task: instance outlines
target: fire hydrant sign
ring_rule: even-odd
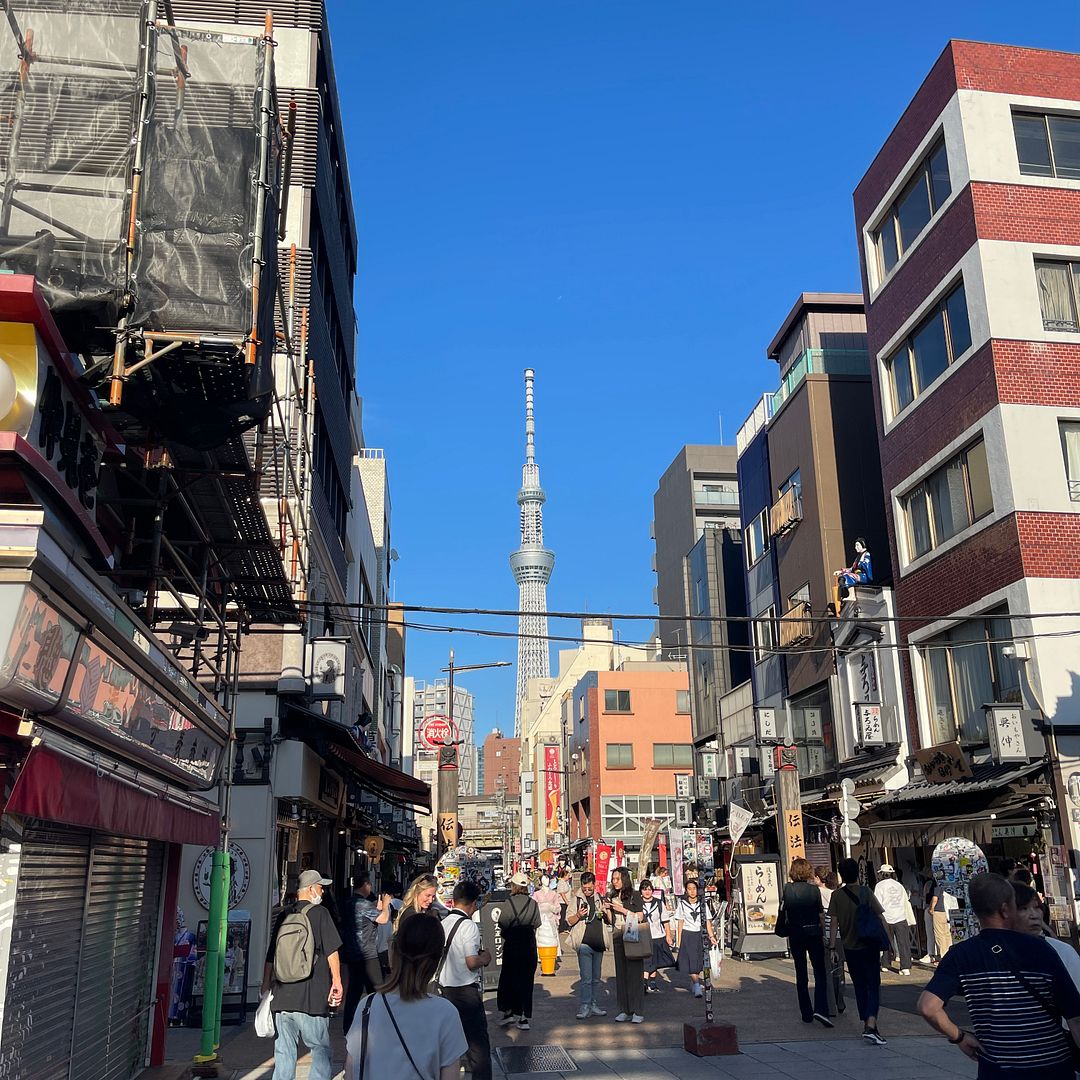
[[[418,734],[421,742],[428,749],[435,750],[446,744],[454,743],[457,739],[456,727],[447,715],[433,714],[424,718]]]

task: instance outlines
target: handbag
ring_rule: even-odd
[[[781,903],[777,916],[773,932],[776,936],[783,937],[788,937],[790,933],[790,928],[785,904]]]
[[[890,940],[880,919],[871,906],[864,894],[870,892],[861,887],[857,898],[852,895],[850,890],[845,886],[850,897],[857,900],[855,931],[861,948],[875,948],[881,953],[890,949]]]
[[[273,990],[268,990],[261,997],[255,1013],[254,1028],[257,1036],[267,1038],[276,1036],[276,1027],[271,1008],[273,997]]]
[[[653,948],[655,959],[654,965],[657,970],[668,968],[677,967],[677,962],[671,948],[666,938],[653,939]]]
[[[627,924],[622,937],[624,952],[627,959],[637,959],[644,960],[652,957],[652,939],[650,934],[641,933],[637,922]],[[637,931],[636,936],[628,937],[627,932],[633,926]]]

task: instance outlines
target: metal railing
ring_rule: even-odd
[[[813,636],[814,626],[811,617],[810,603],[801,600],[788,609],[778,620],[778,627],[779,645],[781,649],[793,647],[808,640]]]
[[[783,493],[770,510],[770,531],[772,536],[777,537],[789,532],[802,520],[801,496],[795,487],[791,487]]]
[[[722,490],[718,491],[694,491],[694,500],[696,504],[705,505],[719,505],[737,507],[739,503],[739,495],[737,491]]]

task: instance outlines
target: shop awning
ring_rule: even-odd
[[[1004,789],[1045,769],[1045,762],[1041,761],[1013,764],[976,764],[972,766],[972,776],[959,778],[943,783],[932,783],[925,780],[918,780],[887,794],[875,802],[874,811],[886,806],[900,806],[907,803],[916,803],[926,799],[952,798],[965,795]]]
[[[205,812],[193,802],[182,802],[127,781],[120,781],[64,755],[40,745],[33,748],[21,770],[5,807],[6,812],[93,829],[117,835],[204,846],[214,846],[220,841],[220,820],[217,806],[207,803]]]
[[[307,740],[324,758],[328,754],[352,769],[360,782],[387,800],[418,806],[431,812],[431,793],[429,785],[411,776],[366,756],[349,729],[312,710],[288,705],[282,717],[281,731],[283,735]]]
[[[389,799],[407,803],[431,811],[431,793],[429,785],[422,781],[367,757],[358,749],[354,750],[332,742],[329,748],[332,755],[348,765],[358,774],[361,780]]]
[[[860,824],[864,834],[869,834],[875,845],[897,847],[934,846],[947,837],[958,836],[968,838],[982,847],[992,840],[992,829],[995,824],[1003,824],[1018,817],[1027,822],[1033,821],[1028,810],[1041,801],[1041,796],[1015,796],[1004,802],[997,802],[992,808],[960,814],[953,812],[946,816],[913,818]]]

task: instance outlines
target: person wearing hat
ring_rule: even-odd
[[[906,888],[896,879],[894,867],[887,863],[881,865],[878,870],[878,881],[873,892],[883,909],[891,943],[888,967],[894,959],[899,959],[900,975],[905,976],[911,975],[911,951],[908,912],[910,904]]]
[[[274,926],[266,956],[261,991],[273,990],[271,1006],[276,1028],[274,1080],[295,1080],[299,1040],[303,1041],[311,1053],[310,1080],[331,1080],[332,1070],[329,1025],[330,1009],[342,1004],[343,992],[339,954],[342,941],[334,921],[322,903],[324,888],[333,882],[316,870],[305,870],[298,877],[297,902],[283,909]],[[286,918],[297,913],[305,914],[310,925],[314,948],[314,962],[309,976],[298,981],[282,982],[275,978],[275,961],[278,935]]]
[[[503,955],[497,994],[497,1005],[502,1014],[496,1022],[501,1026],[516,1024],[518,1029],[529,1031],[532,1011],[535,974],[538,962],[536,931],[541,926],[541,915],[539,907],[529,895],[529,878],[520,870],[510,878],[510,896],[500,907],[498,923],[504,942]]]

